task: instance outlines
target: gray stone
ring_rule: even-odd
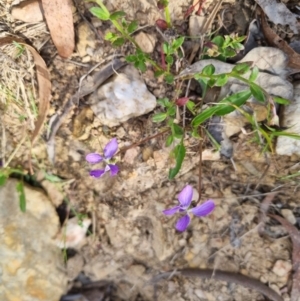
[[[300,82],[294,84],[294,101],[290,104],[284,107],[283,110],[282,125],[287,128],[284,132],[300,135],[300,125],[299,121],[300,107]],[[276,149],[276,153],[280,155],[300,155],[300,141],[289,137],[280,136],[282,137],[278,137],[277,142]]]
[[[59,229],[59,219],[53,206],[45,194],[37,190],[25,186],[26,206],[26,213],[22,213],[19,207],[19,199],[16,187],[17,181],[9,179],[4,186],[0,186],[0,255],[1,259],[0,266],[0,300],[11,301],[19,300],[26,301],[58,301],[67,288],[67,279],[63,264],[63,256],[60,250],[55,245],[53,239]]]
[[[90,96],[89,101],[91,108],[102,124],[111,127],[116,126],[124,122],[133,117],[137,117],[150,112],[156,107],[156,97],[148,91],[146,85],[140,77],[137,69],[132,66],[128,65],[121,72],[116,75],[107,83],[103,85]]]

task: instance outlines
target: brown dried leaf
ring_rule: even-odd
[[[292,257],[293,269],[293,282],[291,294],[291,301],[299,301],[300,291],[300,234],[297,228],[294,226],[289,222],[283,218],[279,216],[275,215],[270,215],[271,217],[275,219],[282,224],[282,226],[286,229],[290,236],[292,241],[293,247]]]
[[[70,56],[73,53],[75,45],[74,34],[74,30],[72,10],[72,0],[42,0],[43,7],[46,21],[49,28],[52,39],[58,51],[58,53],[61,57],[66,58]]]
[[[11,37],[5,37],[0,39],[0,46],[11,43],[14,41],[18,42],[29,50],[33,56],[35,62],[37,73],[37,77],[39,93],[39,113],[38,118],[35,124],[35,128],[31,138],[32,144],[34,143],[40,132],[43,127],[47,114],[49,108],[49,104],[51,95],[51,88],[50,75],[46,65],[43,59],[39,54],[32,46],[25,44],[23,40],[17,38]]]
[[[296,69],[300,69],[300,54],[296,53],[292,48],[271,29],[266,20],[264,13],[261,10],[260,15],[260,20],[263,33],[269,45],[273,46],[278,48],[284,52],[288,55],[289,59],[288,67]]]

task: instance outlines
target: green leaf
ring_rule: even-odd
[[[274,133],[273,131],[271,135],[274,136],[278,136],[276,137],[281,136],[288,137],[296,140],[300,140],[300,135],[295,133],[290,133],[283,131],[275,131]]]
[[[2,186],[6,183],[7,177],[6,175],[2,174],[0,174],[0,186]]]
[[[214,78],[210,78],[212,79],[209,79],[207,83],[209,87],[213,87],[215,85],[216,81],[216,79]]]
[[[249,81],[252,82],[254,82],[256,80],[259,73],[259,70],[257,66],[254,66],[249,77]]]
[[[225,50],[224,48],[222,55],[223,53],[223,56],[227,58],[233,57],[237,54],[236,53],[233,49],[227,48]]]
[[[113,13],[110,15],[110,20],[116,20],[118,19],[126,16],[126,13],[123,11],[117,11]]]
[[[122,37],[115,39],[112,43],[113,46],[117,47],[121,46],[125,43],[125,39]]]
[[[202,97],[205,97],[207,91],[208,85],[208,80],[206,79],[204,79],[200,77],[198,78],[197,79],[201,87],[202,91]]]
[[[195,113],[194,109],[195,107],[195,103],[189,100],[186,104],[186,106],[191,113],[194,114]]]
[[[184,132],[182,128],[178,125],[174,123],[173,122],[172,129],[172,133],[175,138],[180,139],[182,138]]]
[[[217,36],[213,38],[211,42],[215,44],[220,48],[223,46],[224,42],[224,38],[221,36]]]
[[[109,32],[105,35],[104,39],[108,41],[112,41],[111,42],[115,40],[117,37],[117,35],[113,33]]]
[[[192,124],[193,127],[197,127],[198,126],[215,114],[215,112],[219,109],[216,106],[206,109],[203,111],[193,119],[191,124]]]
[[[228,80],[228,76],[225,74],[220,74],[217,78],[216,83],[215,81],[215,86],[220,87],[224,86],[227,82]]]
[[[62,179],[55,175],[49,174],[45,172],[44,171],[44,175],[45,179],[53,183],[58,183],[63,181]]]
[[[133,21],[129,24],[127,28],[127,32],[130,34],[134,32],[138,27],[138,22],[134,20],[135,21]]]
[[[168,98],[165,97],[165,98],[158,99],[157,102],[157,103],[163,107],[170,107],[171,104]]]
[[[168,43],[166,42],[164,42],[163,45],[163,51],[165,54],[169,54],[169,51],[170,47]]]
[[[110,13],[107,11],[106,11],[99,7],[92,7],[90,10],[91,13],[95,16],[101,20],[104,20],[105,21],[110,19]]]
[[[174,81],[174,76],[171,74],[166,74],[164,78],[165,78],[165,80],[168,84],[172,84]]]
[[[167,64],[172,65],[174,61],[173,57],[171,55],[167,55],[165,58],[165,59],[167,63]]]
[[[250,98],[251,94],[252,93],[248,90],[243,91],[239,92],[238,92],[234,94],[227,97],[221,101],[219,103],[216,107],[217,107],[217,112],[216,110],[215,115],[220,116],[222,116],[230,113],[235,110],[235,107],[233,106],[237,106],[239,107],[244,104],[245,104],[248,99]]]
[[[200,138],[200,137],[199,133],[198,128],[194,128],[191,134],[192,136],[192,137],[196,138]]]
[[[265,100],[265,95],[262,89],[262,88],[257,85],[253,83],[251,83],[250,86],[250,90],[254,97],[259,101],[264,102]]]
[[[152,118],[152,121],[155,122],[161,122],[165,120],[167,116],[167,114],[165,113],[159,113],[155,114]]]
[[[275,96],[273,96],[273,98],[274,102],[275,102],[279,104],[286,105],[290,104],[290,101],[287,99]]]
[[[127,56],[126,57],[126,61],[132,63],[136,62],[137,61],[139,60],[137,59],[136,55],[129,55]]]
[[[173,135],[169,135],[166,140],[166,147],[168,147],[173,143],[174,139]]]
[[[209,76],[213,75],[215,71],[215,67],[211,64],[209,65],[208,65],[203,68],[201,73],[204,75],[208,75]]]
[[[182,163],[184,159],[186,151],[184,146],[182,141],[180,144],[175,147],[174,151],[176,163],[175,167],[170,169],[169,172],[169,179],[173,179],[178,173],[179,172],[182,165]]]
[[[19,195],[19,203],[20,209],[22,212],[26,212],[26,201],[24,189],[24,185],[23,182],[19,181],[16,186],[16,189]]]
[[[174,106],[170,106],[167,111],[167,115],[170,116],[175,116],[176,112],[176,107]]]
[[[157,77],[158,77],[164,74],[166,72],[163,70],[157,70],[159,71],[155,71],[154,76]]]
[[[172,43],[172,47],[175,51],[176,50],[183,44],[185,38],[182,36],[180,37],[179,38],[174,40]]]
[[[135,67],[142,71],[143,72],[145,72],[147,69],[146,65],[144,61],[139,61],[135,63]]]
[[[232,70],[233,73],[236,73],[240,75],[247,73],[250,69],[250,67],[248,63],[242,63],[235,65],[235,66]]]

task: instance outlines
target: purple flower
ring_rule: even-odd
[[[98,178],[102,176],[108,171],[110,171],[111,176],[115,176],[118,173],[119,169],[117,165],[116,165],[112,162],[112,158],[116,153],[118,149],[118,143],[116,138],[113,138],[112,140],[108,142],[104,148],[104,156],[103,156],[98,153],[91,153],[86,156],[86,161],[89,163],[94,164],[98,163],[103,162],[107,165],[104,169],[95,169],[90,171],[90,175],[93,177]]]
[[[189,214],[190,212],[194,214],[195,216],[200,217],[206,216],[211,213],[214,209],[215,205],[213,200],[208,200],[202,204],[193,208],[189,209],[190,206],[192,201],[193,194],[193,190],[192,186],[188,185],[183,188],[183,189],[178,196],[178,199],[180,204],[179,205],[169,209],[164,210],[162,214],[168,215],[172,215],[178,212],[185,212],[186,214],[178,220],[175,227],[178,231],[182,232],[185,231],[188,226],[190,222],[190,218]]]

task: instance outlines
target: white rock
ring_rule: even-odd
[[[67,221],[66,225],[61,229],[61,231],[56,239],[56,242],[57,246],[63,249],[66,248],[73,248],[75,249],[80,247],[84,241],[84,239],[86,235],[87,230],[91,223],[91,219],[85,218],[81,221],[80,222],[76,216]]]
[[[299,121],[300,107],[300,81],[294,85],[294,102],[288,105],[283,108],[283,114],[282,125],[288,128],[286,132],[295,134],[300,135],[300,125]],[[292,138],[286,137],[280,136],[282,137],[278,137],[277,142],[276,149],[276,153],[280,155],[300,155],[300,141]]]
[[[122,72],[115,76],[106,84],[102,86],[90,96],[89,101],[91,108],[102,124],[111,127],[117,126],[131,118],[143,115],[153,110],[156,105],[156,97],[148,91],[146,86],[140,77],[138,71],[132,66],[129,65],[124,68]]]
[[[59,229],[59,219],[53,206],[47,197],[41,192],[35,189],[25,186],[26,208],[26,213],[22,213],[19,207],[19,198],[16,189],[17,181],[9,179],[5,185],[0,187],[0,251],[1,259],[0,268],[1,272],[0,277],[0,300],[12,301],[17,300],[27,301],[58,300],[65,292],[67,288],[67,279],[63,262],[63,257],[60,250],[54,244],[53,238],[57,233]]]
[[[154,49],[156,41],[153,35],[147,34],[143,32],[139,32],[135,37],[135,40],[143,52],[148,53],[152,53]]]

